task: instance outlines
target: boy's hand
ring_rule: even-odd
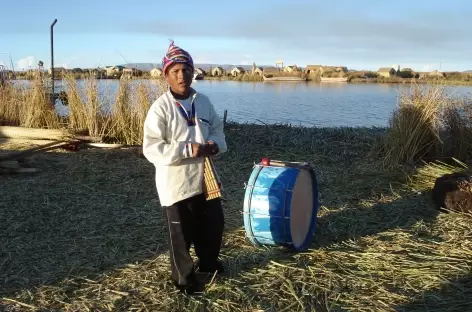
[[[202,156],[203,145],[202,145],[198,143],[192,143],[192,157],[198,157]]]
[[[208,141],[206,144],[192,143],[192,153],[193,157],[213,156],[214,155],[218,153],[219,149],[217,144],[213,141]]]
[[[213,141],[211,140],[207,142],[206,147],[207,150],[209,155],[213,155],[217,154],[219,150],[218,145]]]
[[[192,144],[192,154],[194,158],[199,157],[210,156],[214,155],[218,153],[219,149],[217,145],[214,141],[210,141],[205,144],[193,143]]]

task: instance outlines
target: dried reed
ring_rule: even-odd
[[[166,88],[165,84],[160,80],[133,85],[127,80],[120,80],[116,98],[114,103],[103,103],[104,98],[100,98],[97,80],[94,76],[88,76],[83,79],[84,87],[81,87],[73,75],[64,75],[64,89],[67,95],[68,116],[64,120],[59,117],[50,101],[50,96],[44,82],[40,76],[31,81],[32,85],[30,88],[7,85],[0,90],[0,125],[15,125],[27,127],[40,127],[57,128],[65,126],[75,131],[85,132],[93,136],[102,136],[114,142],[126,144],[142,144],[143,124],[151,104]],[[111,114],[106,108],[111,105]]]
[[[169,280],[169,262],[165,219],[159,211],[152,165],[128,152],[91,150],[74,153],[45,153],[32,158],[32,164],[43,169],[43,173],[32,177],[5,177],[1,179],[0,220],[0,310],[59,311],[347,311],[466,311],[472,309],[472,253],[471,214],[443,214],[434,209],[426,192],[417,192],[431,188],[431,181],[440,174],[460,169],[451,166],[430,164],[405,181],[403,174],[386,169],[378,159],[367,157],[371,147],[383,133],[383,129],[310,129],[279,125],[267,126],[228,124],[225,129],[230,152],[215,159],[215,165],[225,187],[224,205],[226,228],[221,258],[228,269],[224,277],[209,277],[206,293],[202,298],[192,298],[177,294]],[[286,161],[307,161],[315,165],[321,202],[314,241],[310,249],[302,253],[288,253],[284,248],[256,248],[246,239],[241,214],[244,196],[244,184],[250,176],[254,162],[265,156]],[[438,107],[442,107],[443,96],[435,90],[405,97],[401,107],[392,120],[392,127],[388,134],[387,161],[394,164],[404,161],[415,161],[435,149],[440,141],[441,129],[438,125]],[[74,107],[88,118],[74,117],[74,127],[84,127],[93,132],[103,130],[123,142],[139,142],[141,124],[144,117],[142,112],[154,97],[143,86],[135,97],[127,82],[122,82],[111,116],[100,113],[109,123],[97,119],[97,97],[93,94],[85,101],[70,90]],[[19,124],[24,120],[53,125],[44,112],[48,112],[46,96],[38,88],[35,92],[15,91],[6,103],[21,102],[43,108],[41,115],[25,106],[3,108],[2,112]],[[13,145],[4,144],[1,148],[10,149]],[[131,98],[138,99],[138,104],[132,104]]]
[[[461,106],[446,95],[443,88],[436,86],[426,88],[422,86],[413,85],[410,93],[405,93],[401,95],[400,103],[390,119],[390,126],[380,148],[386,167],[391,168],[404,164],[415,165],[422,159],[430,159],[445,157],[455,157],[464,161],[470,156],[471,150],[470,140],[472,136],[472,130],[469,116],[460,113]]]
[[[0,260],[0,308],[37,311],[306,311],[413,311],[436,310],[467,311],[471,306],[472,285],[471,278],[472,255],[471,216],[466,214],[442,214],[433,208],[427,195],[405,184],[403,175],[384,169],[378,161],[367,157],[370,147],[383,132],[377,129],[312,129],[282,126],[237,125],[229,123],[225,129],[231,152],[215,159],[215,164],[224,184],[226,229],[221,257],[228,271],[223,277],[207,277],[208,284],[205,295],[199,299],[177,294],[169,280],[169,263],[165,220],[160,210],[154,184],[154,168],[145,160],[134,157],[131,152],[90,150],[75,153],[43,154],[32,159],[32,164],[43,169],[43,173],[32,177],[5,177],[1,180],[0,219],[4,225],[0,230]],[[321,204],[314,241],[310,249],[302,253],[289,253],[283,248],[256,248],[246,239],[241,216],[245,186],[254,162],[265,156],[286,161],[308,161],[314,164],[319,186]]]

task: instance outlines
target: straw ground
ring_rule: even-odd
[[[367,157],[383,129],[308,129],[283,126],[262,126],[229,124],[226,131],[230,151],[215,161],[226,188],[224,206],[226,217],[226,226],[222,258],[229,272],[221,277],[208,277],[210,282],[203,298],[192,298],[177,294],[168,280],[169,268],[166,240],[166,228],[154,187],[154,169],[148,162],[125,150],[84,150],[77,152],[49,152],[32,157],[31,164],[43,170],[35,176],[4,176],[0,182],[2,193],[0,215],[3,226],[1,230],[1,306],[12,311],[300,311],[390,311],[403,308],[407,311],[424,310],[425,305],[431,310],[448,307],[450,311],[465,311],[470,308],[472,249],[469,215],[440,214],[432,207],[427,187],[419,193],[403,174],[386,170],[380,163]],[[247,181],[254,162],[263,156],[284,160],[306,160],[314,164],[319,182],[321,205],[314,242],[308,251],[296,254],[281,248],[256,248],[247,241],[242,225],[243,183]],[[23,148],[11,142],[2,144],[2,150]]]
[[[226,128],[229,151],[214,162],[225,184],[225,202],[226,225],[222,257],[228,273],[220,277],[209,276],[206,294],[198,299],[177,294],[168,279],[169,273],[166,228],[154,186],[154,168],[144,159],[138,158],[128,150],[84,150],[77,152],[47,152],[31,157],[30,163],[43,171],[33,176],[2,176],[0,208],[0,282],[0,308],[13,311],[400,311],[466,311],[471,308],[472,280],[470,269],[472,258],[471,215],[440,212],[431,205],[430,189],[435,177],[458,168],[441,165],[428,165],[407,174],[398,170],[398,165],[407,160],[401,150],[395,155],[395,134],[403,133],[405,141],[415,141],[408,130],[396,132],[391,129],[308,129],[280,125],[266,126],[230,124]],[[319,184],[321,205],[313,245],[304,253],[292,253],[283,248],[256,248],[247,241],[242,224],[243,185],[249,177],[254,162],[265,156],[287,161],[308,161],[314,164]],[[140,97],[127,95],[125,88],[115,101],[123,101],[108,115],[97,113],[93,105],[95,91],[92,86],[84,97],[77,97],[76,111],[89,104],[68,127],[94,129],[119,141],[131,144],[139,142],[140,112],[128,99]],[[28,106],[8,105],[1,114],[2,122],[18,125],[36,110],[26,110]],[[29,100],[29,106],[44,103],[43,96],[27,97],[29,90],[23,90],[13,96],[2,93],[2,103]],[[30,145],[11,141],[1,143],[2,152],[21,149]],[[143,107],[151,96],[143,89],[141,99]],[[41,126],[47,126],[51,115],[41,115]],[[384,163],[385,151],[389,151],[391,166]],[[74,90],[73,84],[68,93],[72,102]],[[397,122],[408,129],[413,123]],[[422,156],[414,153],[413,162]],[[39,86],[35,94],[43,94]],[[379,141],[383,149],[377,151]]]

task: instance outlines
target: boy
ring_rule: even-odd
[[[193,60],[188,52],[176,46],[172,41],[163,60],[163,70],[169,89],[152,104],[144,124],[143,153],[147,160],[154,164],[156,171],[156,185],[160,202],[164,209],[167,221],[172,279],[178,290],[189,295],[202,290],[202,285],[196,280],[194,264],[189,252],[192,242],[198,259],[198,268],[199,272],[218,273],[223,272],[223,267],[217,259],[219,255],[224,225],[224,218],[220,198],[207,201],[202,191],[203,183],[204,157],[217,155],[228,151],[223,130],[223,123],[217,115],[212,104],[206,96],[198,93],[191,86],[194,70]]]

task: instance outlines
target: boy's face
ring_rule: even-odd
[[[193,69],[186,64],[182,63],[176,63],[169,68],[165,76],[167,81],[171,88],[173,92],[182,95],[186,95],[190,91],[190,87],[193,79]]]

